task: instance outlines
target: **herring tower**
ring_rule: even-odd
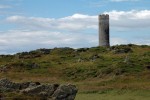
[[[101,14],[103,15],[99,15],[98,20],[99,18],[99,46],[109,47],[110,46],[109,39],[109,15],[107,14]]]

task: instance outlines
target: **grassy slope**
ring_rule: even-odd
[[[82,94],[78,94],[76,98],[76,100],[149,100],[150,98],[150,94],[149,96],[150,91],[142,90],[113,90],[111,91],[102,92],[96,93]]]
[[[139,100],[135,98],[129,98],[134,95],[139,98],[145,95],[138,95],[142,93],[136,91],[142,91],[146,94],[150,93],[150,69],[146,68],[150,65],[150,46],[123,45],[119,46],[114,46],[110,48],[97,47],[89,48],[83,48],[75,50],[70,48],[57,48],[50,50],[50,54],[42,54],[40,50],[33,51],[27,54],[18,54],[11,56],[5,56],[0,58],[0,65],[8,67],[8,71],[4,72],[0,72],[0,78],[5,77],[18,82],[29,81],[29,80],[34,81],[38,81],[44,83],[62,83],[64,84],[69,83],[76,84],[79,89],[79,95],[77,96],[77,100],[84,100],[85,97],[90,99],[86,100],[93,100],[91,99],[95,97],[95,98],[104,97],[105,95],[109,95],[101,100],[109,100],[109,98],[113,98],[110,100],[116,100],[116,97],[122,96],[125,99],[118,99],[120,100]],[[39,66],[35,68],[30,68],[33,63],[35,63]],[[121,90],[122,91],[128,90],[120,95],[116,92]],[[108,90],[110,92],[104,92]],[[142,100],[148,100],[147,98]],[[79,99],[79,97],[82,98],[84,99]],[[97,99],[92,99],[95,100],[99,100]],[[93,56],[96,55],[96,57]],[[132,90],[133,94],[131,92]]]

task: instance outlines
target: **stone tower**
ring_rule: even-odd
[[[109,16],[107,13],[106,15],[104,14],[101,15],[100,14],[98,20],[99,18],[99,46],[109,47],[110,46],[109,39]]]

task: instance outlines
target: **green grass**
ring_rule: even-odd
[[[102,91],[98,93],[78,93],[75,100],[149,100],[150,98],[150,90],[113,90],[109,91]]]
[[[13,55],[0,55],[0,67],[8,67],[7,72],[0,72],[0,78],[7,78],[13,81],[22,82],[28,81],[32,81],[44,83],[52,83],[67,84],[69,83],[74,84],[78,87],[79,91],[76,100],[150,100],[149,94],[150,86],[150,68],[149,70],[150,62],[150,46],[145,45],[141,46],[130,44],[128,45],[121,45],[113,46],[109,48],[101,47],[81,48],[77,49],[67,48],[42,49],[35,50],[30,52],[26,52],[20,53]],[[33,64],[35,64],[39,67],[32,67]],[[97,57],[96,59],[94,58],[95,54]],[[118,94],[118,90],[121,94]],[[137,90],[139,91],[132,91]]]

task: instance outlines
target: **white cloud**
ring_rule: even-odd
[[[12,30],[5,32],[1,32],[0,39],[0,54],[8,53],[11,54],[18,52],[33,50],[41,48],[46,48],[63,47],[73,47],[71,48],[87,47],[98,46],[98,34],[85,34],[81,32],[77,33],[67,33],[59,32],[41,31],[40,31],[22,30]],[[150,40],[148,38],[146,39],[142,39],[142,38],[138,40],[133,38],[133,40],[132,41],[128,41],[128,39],[117,37],[112,37],[110,39],[111,41],[111,45],[122,44],[132,43],[139,44],[145,44],[149,45],[150,44]]]
[[[103,12],[109,14],[110,16],[111,21],[110,19],[111,25],[112,27],[125,28],[131,29],[135,28],[139,29],[140,28],[150,28],[150,10],[143,10],[139,11],[135,10],[127,11],[118,11],[114,10],[109,12]]]
[[[74,33],[53,32],[47,31],[40,31],[22,30],[12,30],[5,32],[1,32],[0,41],[0,53],[6,51],[4,52],[11,53],[17,52],[21,51],[32,50],[40,48],[46,48],[63,47],[71,47],[75,48],[82,47],[96,46],[98,45],[97,43],[99,42],[92,40],[96,40],[97,36],[91,34],[91,35],[79,33],[74,34]]]
[[[124,44],[130,43],[126,40],[121,38],[115,37],[114,37],[110,39],[111,41],[110,40],[111,45]]]
[[[74,14],[74,15],[63,18],[56,19],[52,18],[42,18],[32,17],[16,16],[11,16],[6,19],[8,21],[6,22],[12,23],[19,24],[23,26],[24,27],[32,29],[42,29],[46,30],[44,29],[53,30],[70,30],[68,31],[77,30],[82,30],[88,28],[96,28],[97,26],[97,16],[91,16],[79,14]]]
[[[57,19],[53,18],[42,18],[34,17],[16,16],[11,16],[6,19],[8,23],[13,23],[18,25],[23,28],[27,29],[50,30],[54,30],[59,31],[57,30],[77,31],[89,29],[97,29],[98,27],[98,20],[97,16],[92,16],[80,14],[74,14],[74,15],[62,18]],[[124,28],[132,29],[133,28],[138,28],[136,29],[143,28],[150,28],[150,10],[144,10],[136,11],[138,10],[124,11],[118,11],[114,10],[109,12],[104,12],[106,15],[106,13],[110,15],[110,23],[111,27]]]

